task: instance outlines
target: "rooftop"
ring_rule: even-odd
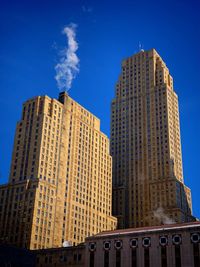
[[[194,222],[185,223],[177,224],[170,224],[158,226],[145,227],[135,228],[121,229],[110,231],[105,231],[88,238],[109,236],[122,235],[132,234],[135,233],[135,234],[142,233],[147,233],[159,231],[164,231],[175,230],[192,228],[196,227],[200,227],[200,222],[198,221]]]

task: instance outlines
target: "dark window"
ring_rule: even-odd
[[[166,246],[168,242],[168,240],[166,236],[161,236],[159,241],[161,246]]]
[[[94,252],[90,252],[90,265],[88,266],[93,267],[94,267]]]
[[[121,249],[122,247],[122,242],[123,241],[119,240],[115,242],[115,248],[117,249]]]
[[[116,267],[121,267],[121,252],[122,251],[118,250],[116,252]]]
[[[144,265],[145,267],[149,267],[150,265],[149,249],[150,248],[144,248]]]
[[[166,247],[161,247],[161,267],[167,267],[167,252]]]
[[[132,248],[136,248],[138,245],[138,240],[135,238],[134,238],[130,240],[130,245]]]
[[[77,261],[77,254],[74,254],[74,261]]]
[[[104,267],[109,267],[109,251],[105,251],[104,254]]]
[[[194,244],[193,247],[193,251],[194,263],[194,267],[199,267],[200,265],[200,260],[199,249],[199,245],[198,244]]]
[[[104,242],[104,248],[105,250],[109,250],[110,248],[110,243],[111,242],[108,241]]]
[[[175,246],[175,266],[177,267],[181,267],[181,255],[180,246]]]
[[[132,265],[130,266],[135,267],[137,266],[137,250],[136,249],[132,249]]]
[[[145,237],[145,239],[144,237],[142,242],[143,246],[147,248],[148,247],[151,245],[151,239],[149,237]]]
[[[78,254],[78,261],[81,261],[82,257],[82,255],[80,254]]]
[[[196,243],[200,242],[200,237],[199,233],[195,233],[191,234],[191,239],[192,243]]]

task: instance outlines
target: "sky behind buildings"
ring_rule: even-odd
[[[167,65],[174,80],[174,88],[179,97],[184,177],[185,183],[192,189],[193,207],[194,215],[200,217],[199,199],[200,177],[200,143],[199,139],[200,133],[200,107],[199,103],[200,95],[199,85],[200,69],[200,53],[199,49],[200,41],[200,20],[199,16],[200,8],[198,1],[127,1],[95,1],[65,0],[53,1],[49,0],[9,1],[1,0],[0,7],[0,86],[1,90],[0,101],[1,124],[0,131],[0,183],[7,182],[11,158],[16,122],[20,119],[23,102],[34,96],[47,94],[51,97],[57,98],[59,91],[56,84],[55,75],[55,66],[58,62],[58,54],[66,45],[66,37],[61,33],[64,27],[72,23],[77,24],[77,37],[78,47],[77,54],[80,60],[80,70],[69,91],[69,95],[101,119],[101,128],[109,137],[110,127],[110,103],[114,96],[115,86],[120,70],[121,60],[139,51],[139,42],[145,50],[155,48]]]

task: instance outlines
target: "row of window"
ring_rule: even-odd
[[[174,234],[173,236],[172,234],[171,240],[173,245],[181,245],[182,243],[182,238],[181,234]],[[200,233],[198,232],[194,233],[193,232],[190,236],[191,242],[195,244],[200,243]],[[159,245],[162,246],[167,246],[169,242],[169,236],[165,235],[159,237]],[[149,237],[145,237],[143,238],[142,239],[142,246],[146,248],[151,247],[151,238]],[[129,240],[129,244],[131,248],[138,248],[138,238],[132,238]],[[114,248],[117,250],[123,249],[123,241],[121,240],[115,240],[113,246],[114,244]],[[110,241],[104,241],[103,244],[103,249],[106,250],[110,250],[112,245],[112,242]],[[90,252],[96,251],[96,246],[97,246],[96,242],[90,242],[88,248]]]

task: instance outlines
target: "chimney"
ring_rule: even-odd
[[[62,102],[60,103],[65,104],[67,102],[68,94],[64,91],[59,93],[59,99],[58,97],[59,102]]]

